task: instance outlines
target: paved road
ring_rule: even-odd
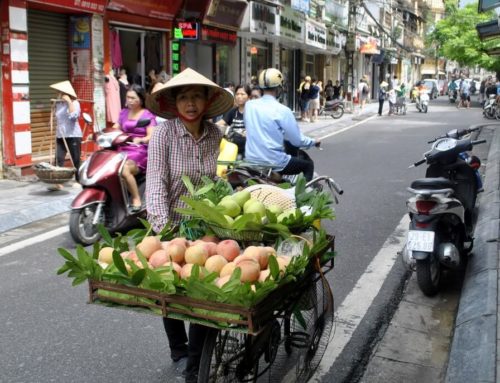
[[[398,304],[406,274],[394,252],[404,235],[403,230],[396,230],[405,214],[406,187],[413,178],[423,175],[423,169],[408,170],[407,165],[417,159],[427,147],[426,140],[449,129],[449,122],[458,128],[467,126],[476,118],[475,111],[466,111],[458,116],[447,104],[438,102],[427,116],[411,112],[406,116],[374,118],[351,129],[323,140],[324,151],[312,151],[318,171],[334,176],[346,191],[337,210],[337,220],[327,227],[336,234],[338,257],[335,270],[330,276],[336,300],[337,331],[325,358],[325,362],[315,378],[319,381],[352,382],[360,376],[371,347]],[[86,286],[71,288],[68,278],[55,276],[55,271],[63,262],[54,249],[61,247],[72,248],[73,244],[67,232],[59,231],[51,237],[52,230],[67,223],[67,214],[34,225],[7,232],[0,239],[0,243],[11,244],[11,250],[3,252],[0,244],[0,320],[5,329],[0,334],[0,343],[4,352],[0,353],[1,379],[9,382],[56,381],[87,382],[96,381],[119,382],[143,381],[154,382],[180,382],[183,363],[171,364],[160,320],[156,317],[82,304],[87,300]],[[317,129],[312,125],[306,128],[312,134],[323,136],[350,126],[341,121],[329,127]],[[343,305],[354,297],[362,297],[352,307],[360,308],[363,317],[354,318],[355,312],[347,311]],[[32,241],[37,234],[45,235],[44,240],[32,245],[20,242],[29,236]],[[369,275],[378,276],[369,284],[357,285]]]

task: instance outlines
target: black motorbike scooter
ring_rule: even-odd
[[[411,220],[406,245],[402,253],[403,260],[407,267],[416,271],[418,285],[422,292],[429,297],[439,293],[442,269],[456,269],[465,264],[467,255],[473,245],[473,214],[478,191],[478,184],[474,168],[463,157],[462,153],[472,150],[472,146],[486,142],[485,140],[473,141],[470,137],[462,138],[465,134],[470,134],[472,129],[460,131],[456,138],[447,136],[438,138],[433,142],[431,150],[425,153],[423,159],[415,163],[411,167],[427,163],[426,178],[414,180],[408,191],[414,195],[407,200],[407,205]]]

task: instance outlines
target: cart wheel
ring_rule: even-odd
[[[251,341],[252,336],[246,334],[228,331],[223,331],[210,329],[205,340],[201,358],[198,379],[199,382],[207,383],[224,382],[255,382],[258,376],[258,360],[249,367],[250,362],[247,347]]]
[[[101,236],[93,222],[97,207],[97,203],[89,206],[71,211],[70,216],[69,225],[70,233],[74,241],[85,246],[90,245],[99,240]],[[104,223],[104,217],[100,217],[99,221]]]

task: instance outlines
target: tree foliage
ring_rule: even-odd
[[[428,46],[437,46],[439,55],[451,60],[457,61],[460,66],[467,66],[471,67],[477,65],[483,68],[491,70],[500,70],[500,59],[488,56],[486,51],[491,48],[498,45],[498,40],[482,41],[480,40],[476,29],[476,25],[493,19],[497,16],[492,12],[478,13],[478,2],[469,4],[462,8],[457,7],[457,2],[452,0],[445,0],[445,18],[437,22],[434,29],[427,36],[426,42]]]

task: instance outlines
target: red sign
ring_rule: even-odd
[[[182,4],[182,0],[165,0],[161,1],[157,0],[110,0],[107,9],[154,18],[170,20],[174,18]]]
[[[224,30],[219,28],[211,27],[203,25],[202,28],[202,40],[225,43],[228,44],[235,44],[237,40],[237,36],[236,32]]]
[[[198,39],[198,23],[189,21],[176,21],[174,28],[174,39],[185,40],[194,40]]]
[[[82,11],[92,13],[96,13],[103,14],[106,6],[107,0],[29,0],[32,2],[38,3],[46,5],[52,5],[68,9]]]

